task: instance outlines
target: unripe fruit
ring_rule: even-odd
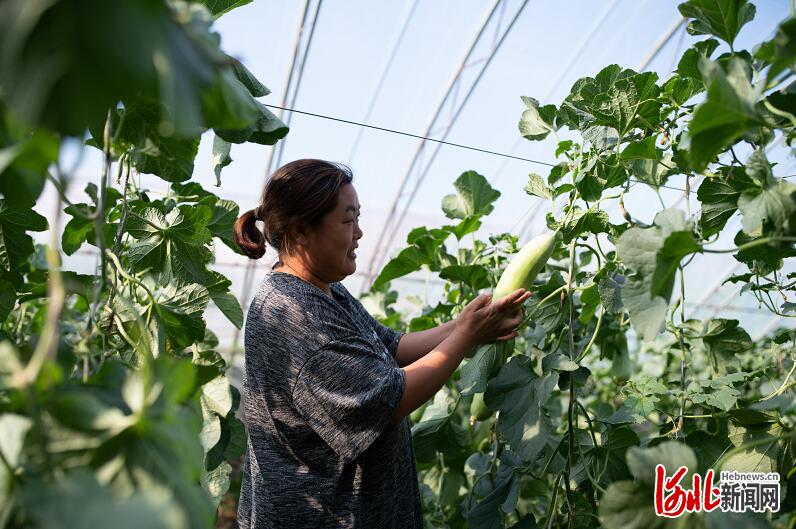
[[[496,302],[512,292],[520,288],[529,289],[537,275],[551,255],[556,243],[556,237],[555,232],[538,236],[526,243],[518,253],[512,258],[501,276],[493,293],[492,302]]]
[[[429,402],[427,402],[418,407],[417,409],[410,413],[410,418],[413,424],[417,424],[421,419],[426,408]]]
[[[471,424],[476,421],[483,421],[491,417],[492,413],[485,405],[483,393],[474,393],[470,408],[471,420]]]

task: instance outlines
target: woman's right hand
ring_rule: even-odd
[[[455,332],[460,334],[469,342],[475,345],[486,343],[497,340],[507,340],[517,336],[516,327],[523,321],[525,314],[521,304],[530,297],[531,293],[522,288],[509,294],[499,301],[492,303],[492,294],[481,294],[466,306],[456,320]]]

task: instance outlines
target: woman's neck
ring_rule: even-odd
[[[303,264],[300,260],[288,257],[285,258],[281,257],[273,269],[277,271],[294,275],[307,282],[312,284],[320,289],[328,296],[332,297],[330,285],[315,275],[308,267]]]

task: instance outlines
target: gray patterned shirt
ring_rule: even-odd
[[[405,417],[397,426],[389,423],[405,388],[405,374],[394,359],[401,334],[377,322],[341,283],[330,284],[334,300],[317,287],[293,275],[272,270],[267,273],[249,308],[245,330],[244,407],[248,436],[237,521],[241,529],[419,529],[423,527],[419,489],[409,419]]]

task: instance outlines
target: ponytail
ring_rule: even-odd
[[[235,243],[239,246],[243,253],[251,259],[260,259],[266,252],[265,237],[261,230],[256,225],[256,219],[255,210],[249,210],[238,218],[233,227],[233,235]]]

